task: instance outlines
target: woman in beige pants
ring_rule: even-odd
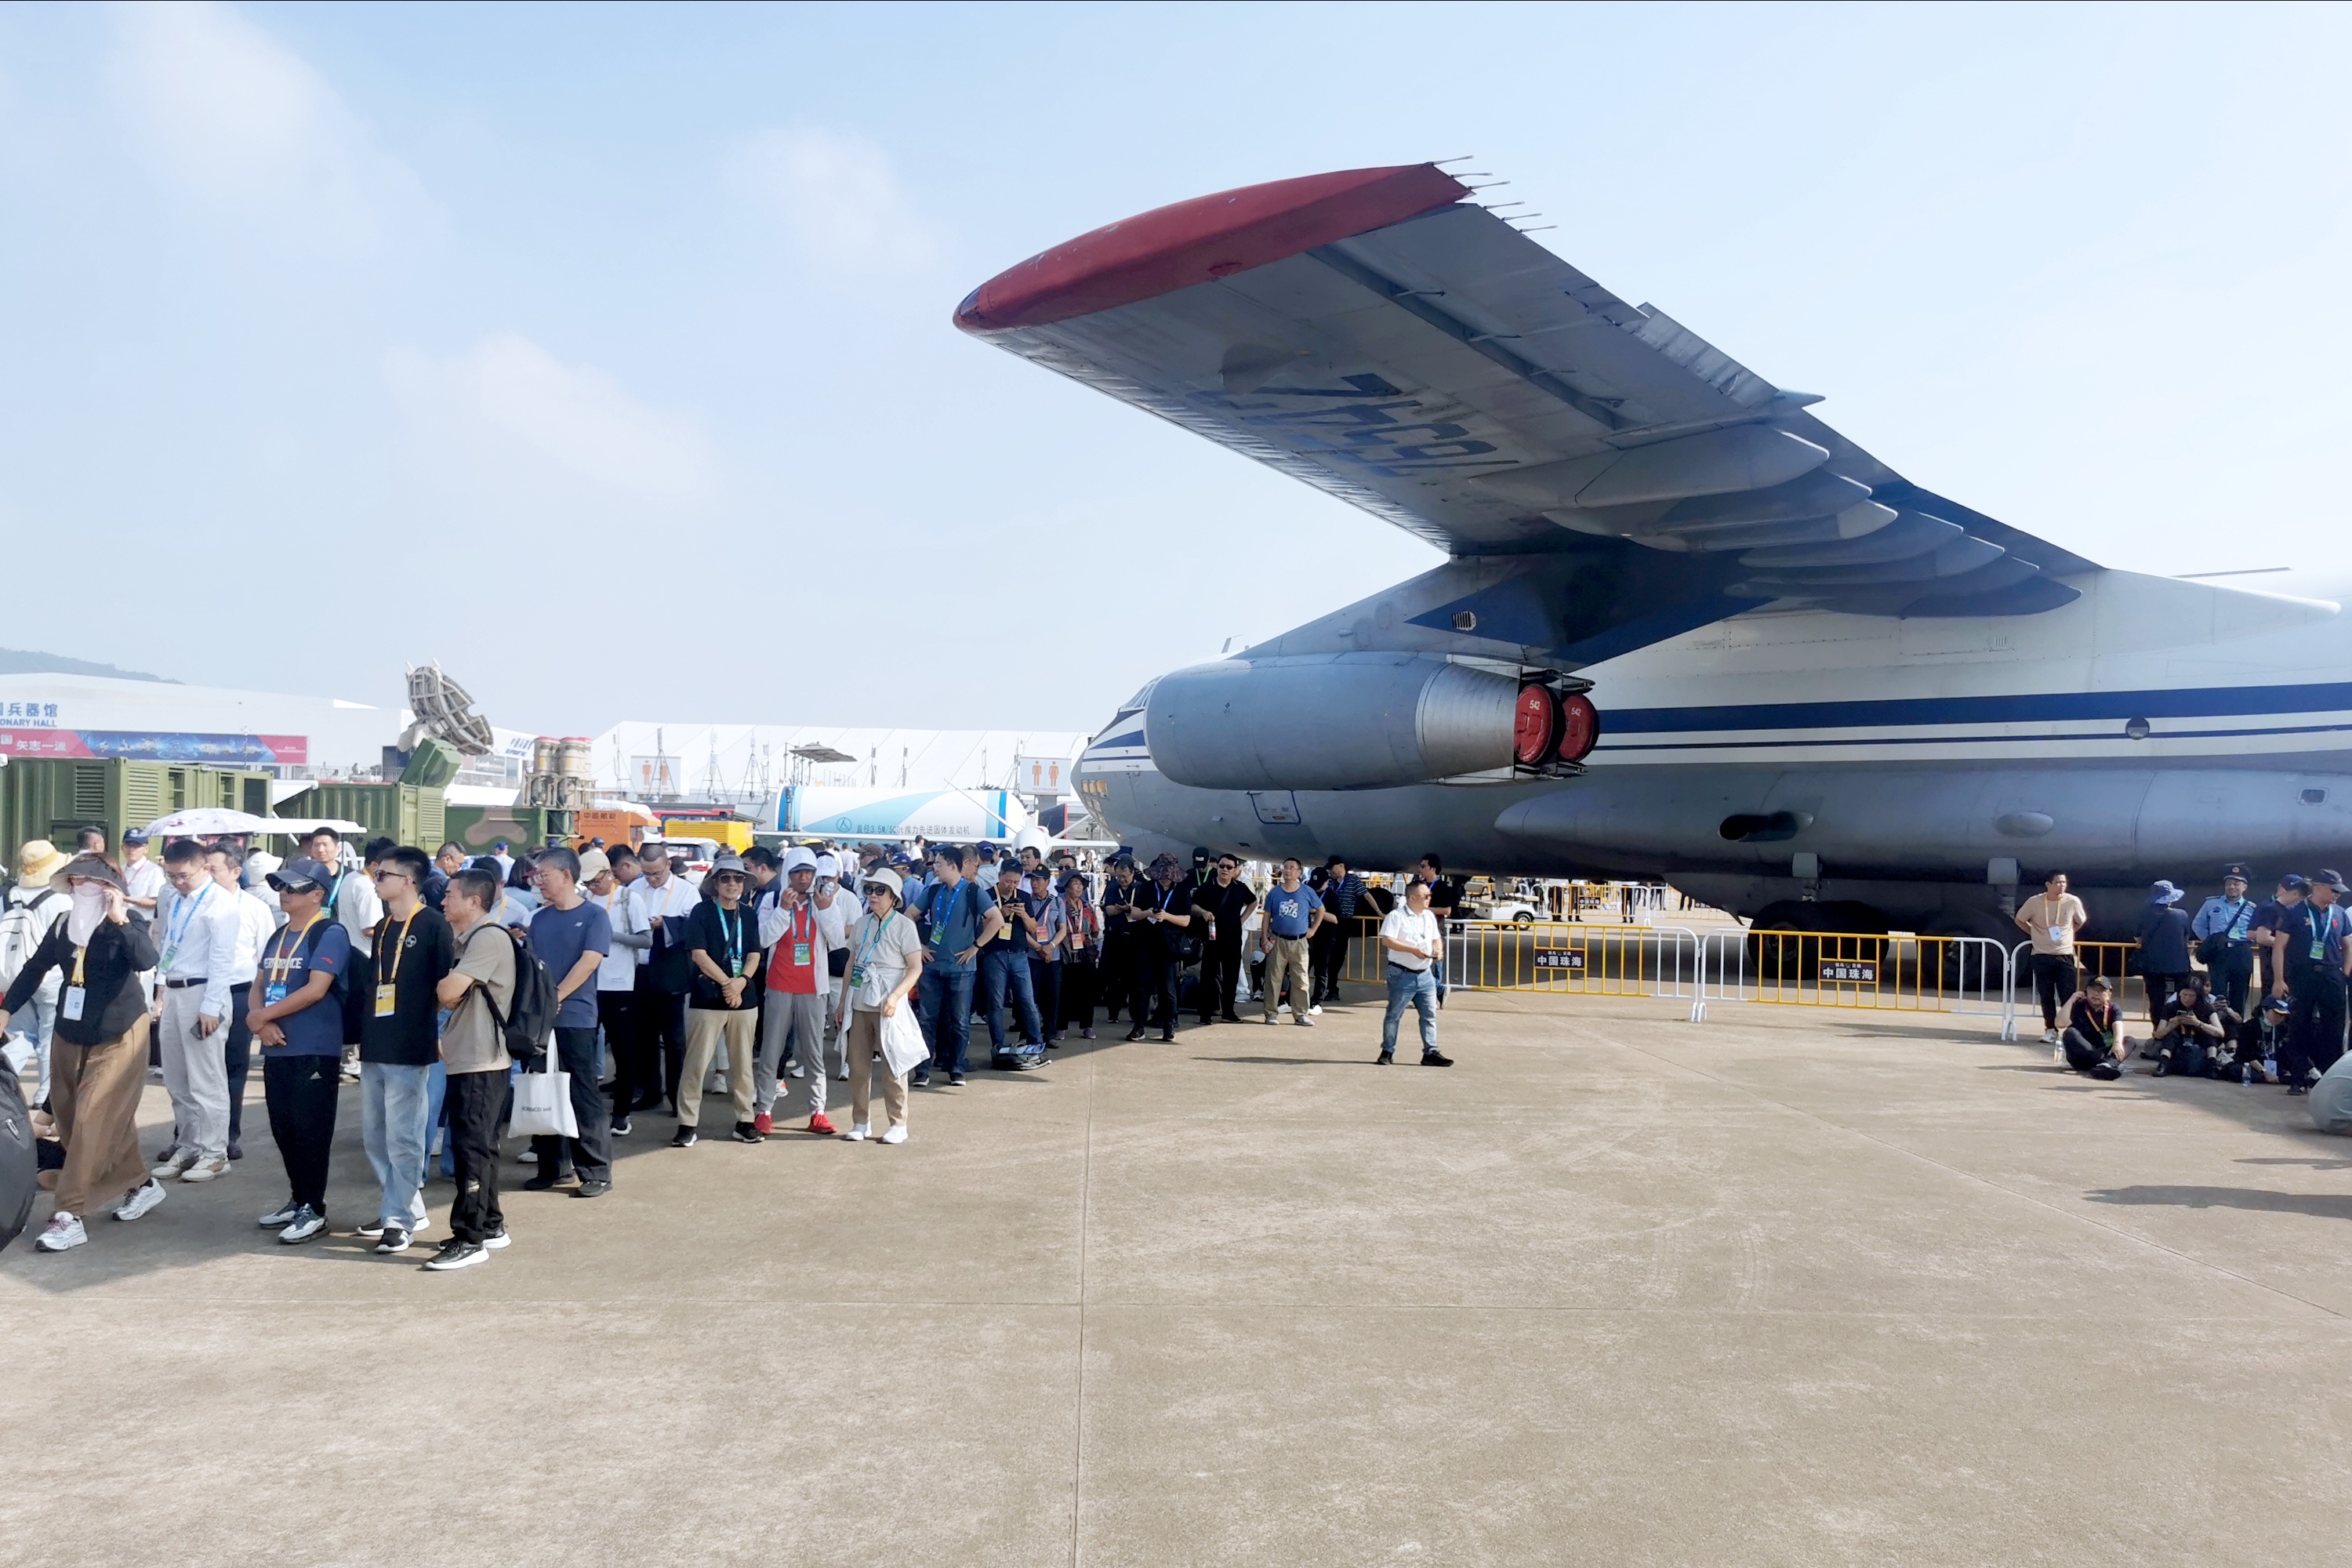
[[[902,883],[896,873],[883,868],[867,874],[864,881],[867,911],[848,932],[851,962],[841,1019],[850,1072],[853,1125],[846,1136],[852,1142],[868,1138],[871,1084],[877,1062],[881,1061],[885,1106],[890,1122],[878,1141],[893,1145],[906,1142],[907,1085],[904,1074],[891,1071],[882,1058],[882,1022],[908,1005],[920,971],[922,946],[913,921],[900,912]]]

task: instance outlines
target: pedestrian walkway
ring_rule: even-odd
[[[0,1303],[23,1348],[0,1412],[16,1441],[6,1531],[81,1568],[172,1560],[426,1566],[561,1555],[621,1563],[754,1557],[803,1563],[2327,1563],[2341,1550],[2341,1412],[2352,1397],[2352,1171],[2278,1095],[2141,1078],[2103,1086],[2051,1069],[2045,1047],[1933,1019],[1739,1009],[1692,1026],[1638,999],[1456,993],[1442,1017],[1452,1070],[1372,1067],[1381,1014],[1364,987],[1310,1030],[1188,1026],[1172,1045],[1069,1042],[1054,1069],[918,1092],[922,1136],[900,1148],[789,1136],[676,1153],[649,1139],[621,1141],[615,1190],[594,1203],[516,1191],[505,1202],[514,1241],[491,1268],[436,1277],[348,1238],[369,1187],[347,1103],[331,1184],[339,1235],[296,1249],[251,1226],[281,1185],[255,1162],[69,1255],[0,1254]],[[169,1106],[151,1089],[142,1120],[152,1147]],[[451,1189],[425,1192],[442,1226]]]

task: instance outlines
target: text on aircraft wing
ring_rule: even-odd
[[[1013,267],[971,294],[956,314],[959,327],[1336,494],[1457,555],[1549,552],[1592,536],[1735,562],[1728,594],[1869,614],[1970,615],[2037,613],[2079,596],[2055,577],[2094,563],[1918,488],[1805,411],[1817,398],[1779,390],[1652,307],[1628,304],[1476,203],[1461,181],[1424,163],[1280,181],[1178,204],[1096,231]]]

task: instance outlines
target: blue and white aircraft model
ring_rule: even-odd
[[[2252,861],[2259,877],[2352,862],[2352,637],[2336,602],[2110,570],[1920,487],[1814,416],[1815,396],[1778,389],[1651,306],[1627,304],[1481,205],[1460,181],[1425,163],[1286,180],[1185,202],[1103,228],[1021,263],[972,292],[956,314],[961,329],[1303,479],[1445,549],[1445,564],[1225,658],[1165,674],[1124,705],[1083,754],[1076,784],[1099,816],[1139,844],[1398,867],[1434,849],[1452,866],[1517,874],[1658,878],[1772,929],[1886,930],[2016,938],[2005,912],[2052,869],[2070,872],[2101,931],[2125,927],[2155,878],[2210,882],[2225,858]]]

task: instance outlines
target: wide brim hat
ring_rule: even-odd
[[[127,892],[127,886],[120,871],[104,857],[92,853],[85,853],[68,859],[58,857],[66,863],[47,879],[52,889],[69,893],[71,880],[78,878],[102,881],[119,890]]]
[[[743,877],[748,880],[748,872],[744,863],[739,856],[731,852],[722,852],[714,858],[706,873],[706,879],[714,879],[719,876],[730,873]]]
[[[20,884],[33,887],[48,882],[70,858],[59,851],[51,840],[36,838],[22,845],[17,853],[17,878]]]
[[[887,888],[895,897],[903,897],[903,881],[898,873],[887,868],[878,868],[865,873],[864,881],[868,891],[877,886]]]

